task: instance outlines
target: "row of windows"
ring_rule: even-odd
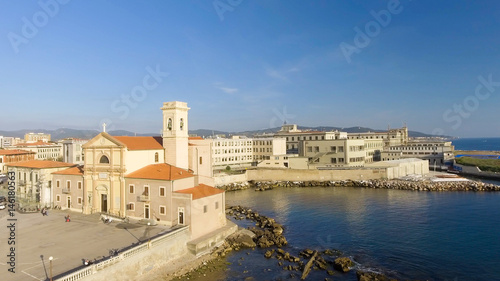
[[[344,163],[344,158],[331,158],[331,163],[334,164],[340,163]]]
[[[66,188],[69,189],[71,188],[71,181],[67,180],[69,181],[66,181]],[[80,181],[77,182],[77,187],[78,189],[82,189],[82,182]],[[57,188],[61,187],[60,181],[58,179],[56,182],[56,186]]]
[[[301,136],[303,137],[298,136],[297,138],[296,136],[297,141],[304,140],[325,140],[325,137],[323,136],[312,136],[306,137],[308,136]],[[286,141],[295,141],[295,137],[286,137]]]
[[[349,146],[349,151],[354,152],[360,151],[364,151],[364,146]]]
[[[142,191],[141,195],[148,196],[149,196],[150,187],[148,185],[144,185],[143,187],[143,191]],[[160,186],[159,189],[159,196],[164,197],[166,196],[166,187]],[[135,185],[131,184],[130,186],[129,184],[129,193],[131,193],[131,194],[135,193]]]
[[[246,150],[244,149],[223,149],[225,150],[219,149],[215,149],[214,154],[220,154],[237,153],[248,153],[252,152],[251,148],[247,148]]]
[[[218,147],[221,146],[250,146],[252,145],[252,141],[216,141],[215,143],[214,141],[214,146]]]
[[[252,156],[235,156],[233,157],[216,157],[214,158],[214,162],[228,162],[239,161],[243,161],[252,160]]]
[[[348,161],[353,162],[362,162],[364,161],[364,157],[353,157],[348,159],[350,160]]]
[[[102,155],[100,158],[99,163],[102,164],[109,164],[110,162],[109,158],[106,155]],[[157,151],[154,156],[154,160],[156,164],[157,163],[159,162],[159,154]],[[82,159],[83,161],[83,156]]]

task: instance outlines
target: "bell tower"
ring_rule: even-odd
[[[188,169],[188,110],[190,109],[185,102],[174,101],[172,102],[167,102],[163,103],[163,107],[161,109],[163,112],[163,131],[162,135],[163,139],[163,146],[165,150],[165,162],[180,168]]]

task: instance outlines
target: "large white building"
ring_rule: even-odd
[[[89,140],[78,139],[72,138],[68,138],[58,142],[62,145],[63,157],[62,161],[64,162],[77,164],[82,165],[84,164],[84,156],[82,146]]]
[[[61,161],[63,156],[62,151],[62,144],[53,143],[49,143],[41,141],[25,143],[19,143],[15,145],[8,147],[8,149],[20,149],[34,152],[36,153],[35,160],[42,160]]]
[[[429,165],[444,166],[442,165],[451,166],[454,158],[454,147],[451,141],[427,140],[411,140],[405,144],[392,146],[382,152],[382,160],[395,160],[407,158],[416,158],[428,160]]]
[[[24,138],[25,142],[39,142],[37,141],[46,142],[50,142],[51,140],[51,136],[50,134],[40,133],[34,133],[33,132],[25,134]]]
[[[212,151],[213,167],[214,171],[218,171],[223,170],[229,167],[232,169],[243,169],[252,166],[257,166],[259,162],[270,159],[273,156],[286,154],[286,139],[282,138],[251,138],[236,136],[230,138],[216,139],[212,139]]]

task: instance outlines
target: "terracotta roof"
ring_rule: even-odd
[[[204,140],[202,137],[198,136],[194,137],[188,137],[188,140]]]
[[[16,167],[37,168],[41,168],[39,169],[46,168],[50,168],[69,167],[76,166],[76,164],[62,162],[43,160],[30,160],[28,161],[17,162],[5,164],[8,166]]]
[[[47,145],[51,146],[55,146],[56,144],[44,142],[42,141],[36,141],[38,142],[26,143],[20,143],[13,146],[47,146]]]
[[[225,191],[223,190],[203,184],[199,184],[199,185],[192,188],[176,191],[178,193],[188,194],[192,194],[192,199],[194,200],[222,193]]]
[[[51,173],[53,174],[64,175],[83,175],[83,166],[75,166],[77,167],[72,167],[67,169],[55,172]]]
[[[152,164],[130,173],[125,177],[130,178],[151,179],[158,180],[175,180],[184,178],[193,177],[194,175],[188,171],[171,165],[169,164],[164,163],[160,164]]]
[[[128,150],[152,150],[163,149],[163,142],[162,137],[140,136],[139,137],[135,136],[114,136],[112,137],[121,142],[127,146]]]
[[[35,152],[22,150],[0,150],[0,155],[11,155],[28,154],[36,154]]]

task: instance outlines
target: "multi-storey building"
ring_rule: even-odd
[[[14,145],[21,143],[23,143],[23,141],[21,138],[13,137],[2,137],[0,146],[3,148],[7,148]]]
[[[298,129],[296,124],[286,124],[282,126],[281,130],[277,132],[274,136],[276,138],[285,138],[286,142],[286,152],[289,154],[295,154],[299,153],[299,142],[302,141],[323,140],[342,139],[347,139],[347,133],[343,132],[335,131],[326,132],[322,131],[303,131]]]
[[[238,136],[234,136],[230,138],[220,139],[212,139],[212,149],[213,167],[214,171],[223,170],[227,167],[239,169],[251,166],[253,161],[253,146],[252,139],[247,138]]]
[[[444,165],[451,166],[454,158],[454,147],[451,141],[427,140],[411,140],[403,145],[392,146],[382,152],[382,160],[395,160],[405,158],[416,158],[428,160],[430,166],[435,165],[440,166]]]
[[[41,160],[62,161],[62,145],[55,143],[49,143],[41,141],[30,143],[20,143],[9,147],[8,149],[21,149],[31,151],[36,153],[35,160]]]
[[[42,160],[28,160],[30,161],[15,162],[6,164],[8,171],[15,172],[15,181],[17,201],[23,206],[25,204],[36,205],[51,206],[53,200],[52,189],[52,173],[58,171],[67,169],[69,167],[75,166],[75,164],[61,162]]]
[[[381,139],[377,140],[351,139],[338,139],[336,140],[313,140],[301,141],[299,144],[299,156],[308,158],[309,168],[326,167],[362,167],[366,164],[378,160],[375,158],[380,157],[380,152],[383,148],[383,142]]]
[[[240,169],[252,166],[256,166],[260,161],[267,160],[276,155],[282,155],[286,154],[286,140],[283,138],[249,138],[237,136],[226,139],[213,139],[212,147],[213,169],[216,171],[226,169],[228,166],[232,169]]]
[[[46,142],[50,142],[51,140],[51,136],[50,134],[38,133],[26,133],[24,137],[25,142],[39,142],[37,141]]]
[[[72,138],[68,138],[58,142],[62,145],[63,157],[62,161],[64,162],[77,164],[82,165],[84,164],[84,156],[82,146],[89,140],[78,139]]]
[[[5,164],[25,161],[34,160],[35,156],[36,153],[31,151],[19,150],[0,150],[0,172],[3,173],[7,171],[6,168]]]
[[[347,139],[363,139],[367,140],[378,139],[382,139],[384,142],[384,147],[387,148],[391,146],[404,145],[408,142],[409,139],[407,127],[396,129],[390,129],[385,132],[374,132],[352,133],[347,133]]]

